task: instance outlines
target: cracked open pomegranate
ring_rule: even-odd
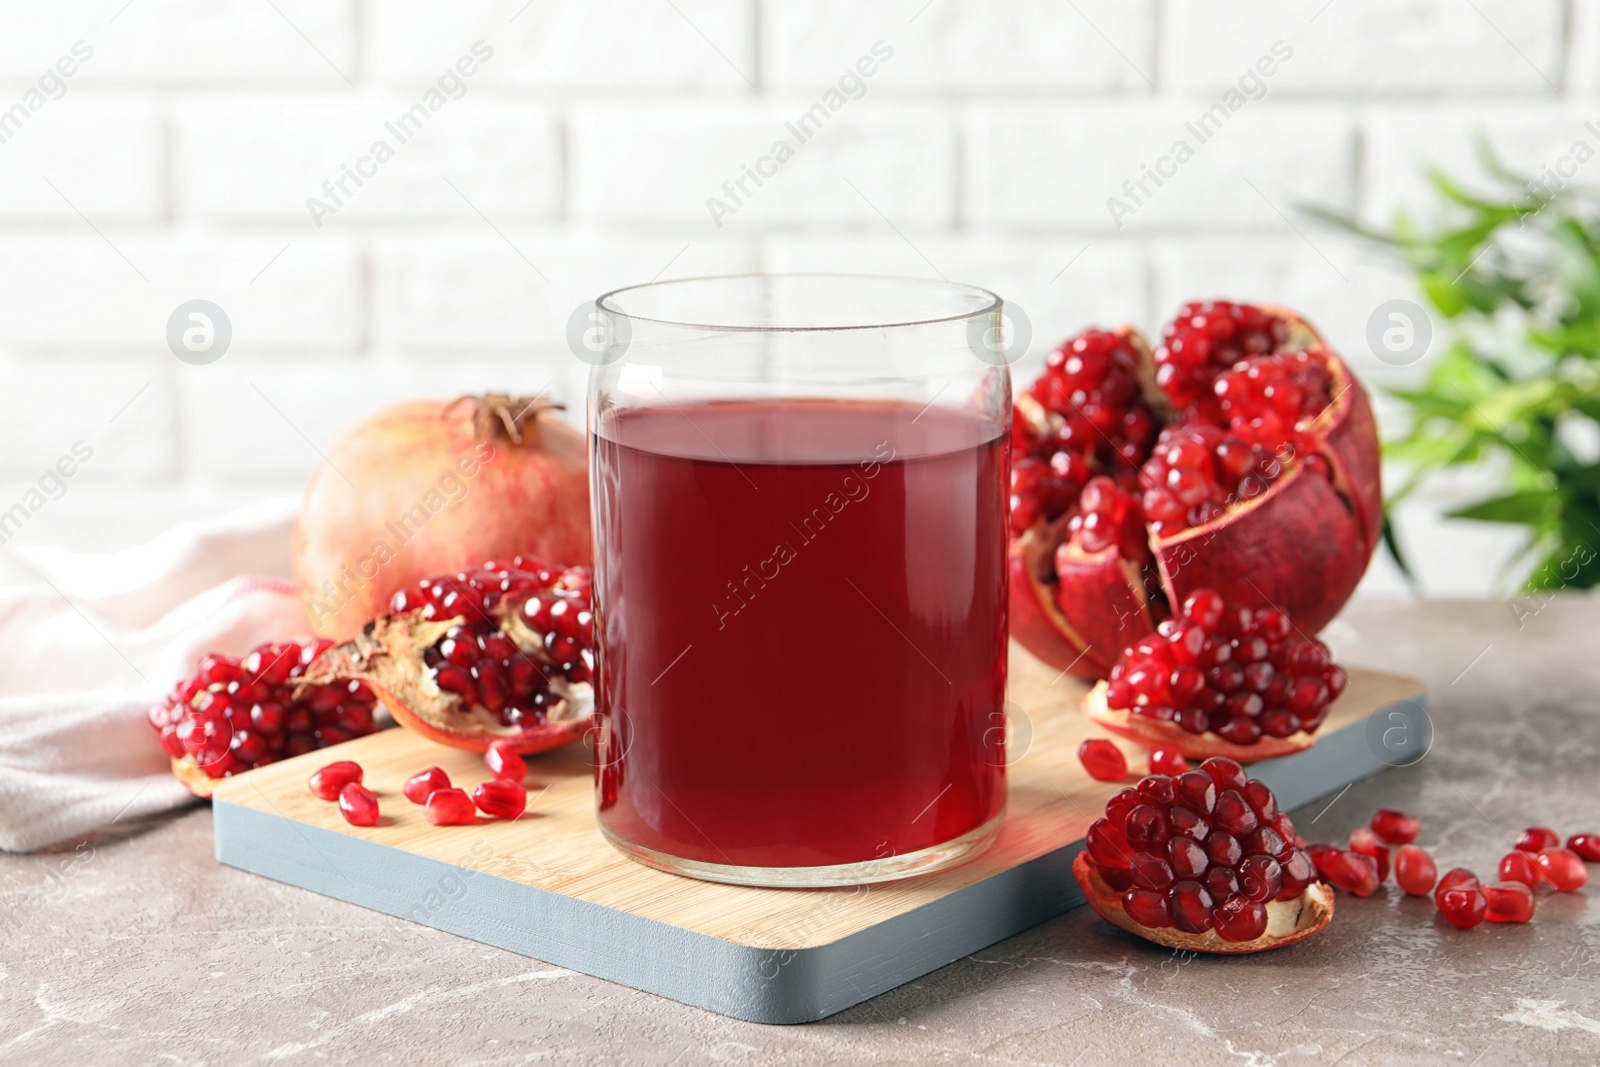
[[[1089,826],[1085,848],[1074,861],[1074,874],[1094,910],[1110,922],[1145,939],[1173,948],[1221,954],[1249,953],[1291,944],[1321,931],[1332,918],[1334,899],[1305,850],[1295,845],[1295,828],[1265,783],[1249,779],[1239,763],[1218,756],[1177,777],[1153,774],[1110,798],[1103,817]]]
[[[1346,677],[1320,641],[1298,634],[1289,616],[1273,607],[1254,609],[1230,604],[1215,590],[1198,589],[1183,601],[1175,617],[1161,621],[1155,634],[1139,638],[1116,660],[1108,680],[1099,683],[1084,697],[1083,711],[1106,729],[1151,748],[1171,747],[1190,759],[1219,755],[1245,762],[1285,755],[1310,746],[1332,703],[1345,688]]]
[[[1368,397],[1348,369],[1305,320],[1285,309],[1212,301],[1183,305],[1154,353],[1135,330],[1087,330],[1050,355],[1044,373],[1018,396],[1013,431],[1011,633],[1041,660],[1085,678],[1105,678],[1119,651],[1149,634],[1198,588],[1214,588],[1231,604],[1284,611],[1309,635],[1330,622],[1354,590],[1378,541],[1381,519],[1378,439]]]
[[[177,684],[164,702],[150,710],[149,720],[171,760],[173,772],[195,796],[210,797],[215,780],[373,732],[375,695],[359,681],[331,676],[314,685],[307,677],[309,666],[332,643],[324,640],[302,643],[287,642],[263,644],[241,659],[213,653],[202,658],[196,675]]]
[[[426,578],[394,595],[390,613],[370,621],[353,640],[324,651],[307,672],[307,680],[358,679],[370,686],[400,724],[438,743],[484,752],[498,741],[513,752],[534,753],[575,741],[588,727],[592,705],[592,618],[589,567],[551,567],[531,558],[519,556],[450,575]]]

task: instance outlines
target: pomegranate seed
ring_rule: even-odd
[[[492,775],[497,779],[519,782],[524,778],[527,772],[526,764],[522,757],[505,742],[494,742],[485,754],[485,762]]]
[[[1514,881],[1519,882],[1531,888],[1536,888],[1542,879],[1539,868],[1529,852],[1514,850],[1503,857],[1498,864],[1498,875],[1502,881]]]
[[[1582,886],[1588,881],[1588,873],[1580,856],[1571,850],[1560,847],[1545,847],[1535,854],[1535,861],[1545,879],[1559,892],[1569,892]]]
[[[1392,845],[1407,844],[1415,840],[1420,831],[1421,826],[1419,818],[1400,811],[1391,809],[1379,809],[1371,819],[1371,831],[1383,841]]]
[[[1349,834],[1349,846],[1352,851],[1369,856],[1375,861],[1380,883],[1388,878],[1390,863],[1390,849],[1381,843],[1376,833],[1366,828],[1359,828]]]
[[[1477,884],[1457,886],[1438,894],[1438,908],[1452,925],[1462,929],[1472,928],[1483,921],[1488,905],[1486,895]]]
[[[1189,933],[1202,933],[1211,928],[1214,920],[1212,915],[1213,901],[1209,893],[1200,883],[1192,881],[1178,881],[1169,890],[1168,901],[1174,927]]]
[[[1587,862],[1600,863],[1600,835],[1585,833],[1581,833],[1570,836],[1565,846]]]
[[[1100,738],[1093,738],[1081,742],[1078,751],[1078,757],[1088,774],[1093,778],[1100,781],[1119,781],[1127,776],[1127,762],[1121,751],[1110,741]]]
[[[402,792],[407,799],[416,804],[423,805],[435,790],[451,788],[451,784],[447,774],[440,768],[435,766],[410,777],[404,784]]]
[[[526,804],[526,789],[520,784],[510,780],[494,779],[476,786],[471,799],[477,808],[490,817],[502,819],[515,819],[524,812]]]
[[[428,821],[437,826],[470,824],[476,822],[476,808],[471,798],[461,789],[452,787],[438,789],[431,793],[426,801],[424,814]]]
[[[1469,888],[1475,890],[1481,888],[1480,882],[1474,873],[1464,868],[1454,868],[1440,878],[1434,889],[1434,899],[1436,904],[1441,910],[1444,908],[1443,897],[1446,892],[1458,888]]]
[[[1493,922],[1505,922],[1524,923],[1531,920],[1534,910],[1534,899],[1532,890],[1525,884],[1517,881],[1504,881],[1481,888],[1486,900],[1485,918]]]
[[[1371,896],[1380,886],[1377,861],[1370,856],[1347,850],[1328,847],[1312,853],[1317,868],[1323,879],[1336,886],[1361,897]]]
[[[1166,892],[1142,888],[1131,888],[1124,894],[1123,905],[1128,914],[1137,922],[1146,927],[1153,928],[1165,928],[1173,925],[1168,903],[1168,896]]]
[[[354,761],[338,761],[326,765],[313,773],[309,780],[310,791],[321,799],[331,801],[338,800],[344,787],[348,784],[362,782],[364,773],[362,767]]]
[[[1148,765],[1150,774],[1164,774],[1176,777],[1189,769],[1188,762],[1178,749],[1166,745],[1154,749],[1150,752]]]
[[[1560,839],[1553,829],[1546,827],[1529,827],[1522,832],[1515,841],[1514,848],[1523,851],[1534,853],[1546,848],[1560,847]]]
[[[1225,940],[1236,942],[1252,941],[1264,934],[1267,926],[1267,915],[1265,905],[1238,895],[1229,898],[1215,909],[1213,919],[1216,933]]]
[[[338,802],[341,813],[347,822],[356,826],[368,827],[376,825],[379,819],[379,806],[375,794],[356,781],[351,781],[345,784],[338,795]]]
[[[1396,882],[1406,894],[1425,897],[1433,890],[1437,879],[1437,870],[1433,858],[1422,848],[1410,844],[1400,846],[1394,853],[1394,868]]]

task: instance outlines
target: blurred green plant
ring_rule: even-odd
[[[1409,408],[1410,430],[1385,445],[1385,456],[1399,464],[1406,476],[1386,500],[1384,541],[1408,580],[1413,576],[1391,526],[1394,509],[1421,485],[1449,468],[1481,467],[1498,473],[1499,483],[1490,496],[1448,513],[1451,517],[1524,526],[1528,531],[1522,548],[1507,565],[1506,577],[1527,572],[1523,587],[1530,591],[1600,585],[1600,380],[1600,190],[1564,182],[1547,168],[1542,181],[1514,173],[1481,141],[1479,155],[1496,192],[1478,195],[1435,168],[1427,175],[1441,202],[1437,220],[1425,227],[1400,211],[1390,232],[1369,229],[1353,219],[1315,208],[1313,215],[1392,251],[1414,272],[1424,297],[1443,320],[1445,345],[1420,386],[1386,390]]]

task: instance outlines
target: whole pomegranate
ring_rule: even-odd
[[[1365,390],[1309,324],[1288,309],[1209,301],[1183,305],[1154,352],[1133,329],[1084,331],[1050,355],[1044,373],[1017,397],[1012,440],[1011,633],[1045,662],[1085,678],[1104,678],[1123,649],[1151,634],[1197,589],[1213,589],[1234,606],[1275,609],[1292,617],[1303,633],[1314,634],[1330,621],[1354,591],[1378,542],[1381,523],[1378,438]]]
[[[294,532],[293,571],[313,629],[320,635],[343,641],[353,637],[367,621],[386,612],[392,595],[427,576],[461,571],[484,560],[523,552],[582,565],[592,560],[586,444],[582,433],[550,415],[559,405],[495,394],[446,402],[405,402],[377,413],[340,439],[312,474]]]

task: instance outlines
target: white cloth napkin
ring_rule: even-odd
[[[120,820],[132,820],[184,804],[191,796],[170,774],[168,760],[146,718],[149,709],[210,650],[238,656],[263,641],[303,638],[310,630],[289,576],[290,530],[298,501],[285,498],[243,508],[219,519],[182,525],[139,547],[97,556],[41,546],[0,546],[0,851],[32,851]]]

